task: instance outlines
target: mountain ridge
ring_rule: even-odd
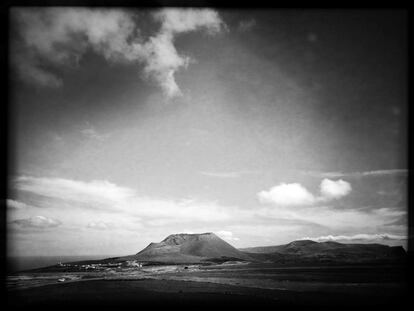
[[[139,260],[143,261],[148,260],[160,262],[200,262],[210,258],[219,258],[223,257],[236,258],[244,260],[252,260],[252,258],[247,254],[237,249],[211,232],[208,232],[200,234],[193,234],[185,233],[171,234],[158,243],[151,242],[147,247],[132,256],[135,260]]]
[[[257,260],[262,261],[287,264],[301,264],[342,263],[344,264],[384,262],[397,262],[405,259],[407,254],[402,246],[391,246],[380,244],[348,244],[330,241],[324,242],[318,242],[310,240],[298,240],[283,245],[259,247],[243,248],[239,249]]]

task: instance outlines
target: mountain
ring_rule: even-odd
[[[145,248],[136,254],[127,256],[67,263],[31,270],[37,272],[67,272],[84,271],[92,265],[97,265],[104,268],[111,267],[130,267],[128,261],[135,260],[142,262],[146,265],[187,264],[201,264],[222,263],[230,261],[245,261],[257,264],[267,263],[278,266],[312,266],[360,264],[407,264],[407,252],[400,246],[391,247],[379,244],[344,244],[336,242],[317,242],[310,240],[298,240],[282,245],[245,248],[237,249],[217,236],[213,233],[204,233],[202,234],[172,234],[159,243],[151,243]]]
[[[294,265],[307,264],[312,264],[337,263],[342,264],[357,263],[394,262],[403,260],[406,256],[405,250],[401,247],[391,247],[380,244],[344,244],[330,241],[326,242],[317,242],[310,240],[297,240],[284,245],[257,247],[236,249],[213,233],[193,234],[172,234],[159,243],[151,243],[141,251],[134,255],[126,257],[128,260],[132,259],[141,261],[165,263],[183,263],[220,262],[228,260],[243,260],[255,262],[268,262],[280,264],[290,264]]]
[[[246,248],[239,249],[257,260],[261,260],[280,263],[357,263],[380,262],[393,262],[403,260],[406,256],[405,250],[400,246],[391,247],[386,245],[378,244],[344,244],[330,241],[326,242],[317,242],[310,240],[298,240],[287,244],[275,246],[270,246]]]
[[[187,263],[199,262],[210,259],[227,258],[237,260],[251,260],[251,257],[247,254],[235,248],[231,245],[223,240],[213,233],[193,234],[180,234],[172,234],[159,243],[151,243],[136,255],[128,256],[134,259],[142,261],[164,262]]]

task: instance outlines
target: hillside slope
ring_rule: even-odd
[[[335,263],[352,263],[375,262],[394,262],[406,259],[406,251],[400,246],[392,247],[380,244],[344,244],[336,242],[317,242],[310,240],[299,240],[283,245],[246,248],[239,249],[257,260],[270,261],[280,263],[324,263],[328,262]]]
[[[249,255],[235,248],[231,245],[223,240],[213,233],[204,233],[202,234],[172,234],[159,243],[151,243],[145,248],[137,254],[132,256],[135,260],[163,262],[198,262],[212,258],[220,258],[225,257],[237,259],[247,260],[251,259]]]

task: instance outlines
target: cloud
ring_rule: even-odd
[[[12,49],[12,61],[16,68],[19,75],[23,80],[45,86],[56,87],[62,85],[62,80],[50,70],[45,68],[57,68],[63,66],[77,67],[83,54],[89,49],[102,56],[108,61],[144,64],[144,76],[158,84],[168,97],[180,95],[181,91],[175,80],[175,74],[179,69],[188,67],[191,58],[179,54],[174,45],[174,40],[177,35],[188,32],[201,30],[214,35],[226,27],[216,11],[209,9],[162,9],[152,14],[153,18],[161,24],[158,32],[154,35],[147,38],[143,38],[134,20],[134,14],[130,11],[107,9],[65,8],[14,8],[11,15],[17,26],[21,40],[14,38]]]
[[[14,181],[14,186],[17,190],[31,192],[39,195],[66,200],[91,201],[104,201],[112,203],[126,199],[134,195],[134,190],[125,187],[121,187],[105,180],[95,180],[88,182],[60,178],[46,177],[18,176]]]
[[[25,203],[18,201],[10,199],[7,199],[6,204],[8,208],[19,209],[26,209],[30,207],[30,206]]]
[[[306,171],[302,172],[303,174],[316,177],[336,178],[345,177],[351,178],[366,177],[391,176],[402,175],[404,175],[408,174],[408,169],[391,169],[389,170],[375,170],[371,171],[349,172],[348,173],[342,172],[324,172],[310,171]]]
[[[61,222],[58,220],[50,218],[43,216],[34,216],[34,217],[22,219],[18,219],[11,222],[13,224],[15,224],[23,228],[31,228],[40,229],[51,228],[56,227],[61,225]]]
[[[308,206],[302,205],[298,205],[292,208],[292,206],[275,205],[256,210],[257,214],[268,219],[285,219],[294,221],[299,224],[302,222],[312,223],[333,230],[338,230],[340,229],[352,232],[356,230],[371,228],[372,229],[383,227],[393,221],[406,216],[406,211],[398,210],[391,208],[383,208],[376,210],[368,210],[357,208],[351,208],[339,209],[328,206],[320,205]],[[406,226],[402,225],[394,228],[396,230],[401,230]]]
[[[79,212],[83,212],[87,210],[114,213],[113,217],[118,214],[124,217],[133,219],[159,226],[172,223],[190,223],[194,221],[205,222],[213,221],[217,222],[230,220],[235,212],[236,208],[230,206],[225,208],[214,202],[199,201],[194,199],[171,200],[167,199],[159,199],[141,196],[137,195],[134,190],[126,187],[119,186],[115,184],[104,180],[82,181],[60,178],[21,176],[16,178],[13,183],[15,190],[19,191],[21,196],[23,192],[29,192],[31,196],[35,195],[40,205],[52,210],[55,208],[61,210],[70,208],[71,211],[77,207]]]
[[[305,237],[301,239],[306,239],[313,240],[318,242],[329,241],[367,241],[390,240],[406,240],[407,236],[400,235],[396,235],[384,233],[382,234],[357,234],[349,236],[347,235],[339,235],[335,236],[331,235],[316,237]]]
[[[221,31],[224,24],[216,11],[208,9],[163,9],[153,14],[154,18],[162,23],[161,32],[174,34],[192,31],[203,28],[211,34],[215,34]]]
[[[25,193],[37,202],[37,206],[47,208],[51,215],[56,215],[68,225],[83,227],[87,226],[83,219],[95,219],[98,211],[100,220],[92,222],[89,227],[104,227],[106,223],[115,222],[122,225],[117,230],[129,229],[134,230],[140,226],[149,226],[161,228],[167,226],[188,227],[189,224],[209,224],[213,223],[218,226],[254,221],[277,219],[290,220],[301,226],[306,223],[327,228],[369,228],[384,226],[405,216],[407,212],[396,208],[389,208],[367,209],[354,208],[340,209],[319,205],[341,197],[347,192],[341,188],[342,183],[337,180],[334,184],[344,191],[340,192],[330,191],[328,196],[315,196],[300,184],[281,184],[258,194],[259,200],[263,203],[273,203],[268,206],[260,206],[255,209],[242,209],[236,206],[222,205],[215,202],[203,201],[194,199],[184,200],[160,199],[138,195],[133,189],[120,186],[105,180],[83,181],[60,178],[24,176],[20,176],[14,180],[13,185],[18,192],[20,198],[24,198]],[[392,229],[399,230],[401,226]]]
[[[146,75],[158,83],[169,97],[180,95],[181,91],[178,86],[175,80],[175,73],[181,68],[186,68],[190,62],[190,57],[179,55],[173,43],[176,35],[183,33],[199,30],[205,30],[212,35],[220,32],[224,25],[217,12],[207,9],[163,9],[153,14],[154,19],[161,23],[161,27],[158,33],[154,36],[150,37],[146,43],[142,46],[146,64],[144,70]]]
[[[301,185],[297,183],[285,184],[283,183],[273,187],[267,191],[262,191],[257,194],[259,202],[268,204],[256,210],[256,215],[268,219],[282,219],[295,221],[297,224],[306,223],[333,229],[355,230],[358,228],[377,228],[380,226],[388,226],[396,221],[401,222],[402,218],[406,217],[407,211],[398,207],[362,208],[360,206],[334,207],[329,204],[334,200],[341,199],[350,193],[352,189],[350,183],[341,180],[333,181],[335,180],[323,179],[320,185],[320,195],[314,195]],[[399,225],[392,228],[399,231],[404,226]]]
[[[118,10],[94,10],[79,8],[16,8],[11,11],[12,20],[16,21],[21,40],[15,43],[14,47],[15,62],[20,76],[38,84],[55,87],[61,85],[62,81],[49,70],[44,69],[45,64],[54,67],[64,65],[76,65],[81,56],[85,52],[87,47],[91,47],[97,53],[103,55],[107,60],[126,59],[131,59],[133,54],[127,41],[132,34],[134,25],[131,14]]]
[[[311,205],[315,203],[326,202],[334,199],[338,199],[347,195],[351,192],[352,189],[350,183],[342,180],[333,181],[328,179],[323,179],[320,185],[321,196],[315,196],[299,183],[289,183],[291,184],[282,183],[273,187],[267,191],[262,191],[257,194],[258,198],[261,203],[271,203],[283,206],[290,206]]]
[[[243,20],[239,22],[238,26],[238,30],[244,32],[244,31],[248,31],[252,29],[256,24],[256,20],[255,19],[252,19],[248,20]]]
[[[87,228],[99,230],[106,230],[114,228],[116,226],[111,222],[107,222],[100,221],[96,222],[92,222],[88,223]]]
[[[216,172],[200,171],[199,173],[202,175],[210,177],[221,178],[225,178],[223,179],[230,178],[228,179],[235,178],[239,178],[245,175],[258,173],[255,171],[241,171],[221,172]]]
[[[382,215],[390,217],[395,217],[404,216],[408,213],[407,212],[406,210],[401,210],[397,208],[383,207],[384,208],[379,208],[372,210],[372,213],[379,215]]]
[[[396,175],[403,175],[408,174],[408,170],[406,169],[394,169],[392,170],[381,170],[369,171],[354,173],[357,175],[359,174],[363,176],[377,176]]]
[[[30,84],[35,84],[44,87],[49,87],[56,88],[62,86],[62,80],[58,77],[52,73],[46,71],[42,69],[39,65],[39,61],[32,56],[25,55],[14,53],[14,56],[11,57],[12,64],[16,67],[19,78],[23,81]]]
[[[138,194],[132,189],[105,180],[86,181],[49,177],[20,176],[14,179],[11,185],[17,196],[19,202],[36,202],[37,209],[10,209],[11,220],[18,219],[8,223],[11,234],[17,239],[22,238],[33,241],[29,234],[35,231],[37,236],[61,222],[65,225],[60,230],[63,235],[43,237],[52,243],[73,243],[74,235],[83,241],[84,249],[96,246],[96,239],[103,239],[112,243],[110,249],[117,249],[118,253],[137,252],[136,248],[157,237],[161,238],[173,232],[182,232],[183,228],[196,232],[213,231],[227,241],[249,240],[252,233],[259,243],[261,237],[274,236],[275,232],[286,233],[278,235],[294,239],[300,236],[306,236],[310,231],[317,235],[321,236],[328,232],[339,232],[343,234],[365,231],[376,232],[380,228],[386,228],[388,233],[397,235],[404,232],[407,224],[388,225],[392,222],[403,219],[407,212],[398,208],[392,207],[373,209],[334,208],[327,206],[311,205],[275,205],[260,205],[248,209],[196,199],[175,199],[146,197]],[[16,242],[14,246],[24,245]],[[72,245],[74,250],[78,245]],[[44,216],[36,216],[37,213]]]
[[[102,141],[104,138],[104,136],[99,134],[94,128],[86,128],[81,131],[83,135],[84,135],[89,138]]]
[[[287,206],[294,205],[312,205],[315,201],[315,197],[308,190],[298,183],[293,183],[289,184],[283,183],[273,187],[267,191],[262,191],[258,193],[258,197],[260,202],[265,203],[273,203],[277,205]]]
[[[134,215],[145,219],[149,223],[153,225],[162,226],[166,224],[176,223],[190,223],[195,221],[200,222],[220,222],[233,220],[232,219],[237,209],[230,206],[225,207],[213,202],[194,201],[186,203],[181,201],[169,200],[163,200],[151,198],[137,197],[132,200],[124,203],[123,204],[123,209]]]
[[[240,177],[240,173],[236,172],[207,172],[201,171],[200,174],[206,176],[210,177],[223,178],[238,178]]]
[[[99,133],[93,126],[88,123],[87,122],[87,127],[81,130],[82,135],[83,135],[87,138],[94,140],[101,141],[101,142],[105,140],[109,135],[108,134],[104,135]]]
[[[223,239],[229,241],[239,241],[240,239],[236,237],[234,237],[232,232],[231,231],[227,231],[221,230],[216,232],[217,236],[218,236]]]
[[[323,198],[327,200],[334,199],[338,199],[347,195],[351,192],[352,188],[350,184],[350,183],[347,182],[340,179],[340,180],[335,181],[328,179],[323,179],[320,185],[320,191]]]

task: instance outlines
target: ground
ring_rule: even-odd
[[[188,306],[207,307],[218,306],[232,308],[239,306],[272,307],[276,306],[293,307],[322,306],[329,307],[375,308],[386,305],[394,307],[402,304],[405,298],[406,288],[404,267],[391,265],[377,266],[288,267],[277,267],[273,265],[243,264],[224,265],[205,266],[169,266],[145,267],[141,269],[114,270],[102,272],[60,273],[53,272],[17,274],[9,277],[8,288],[9,288],[8,305],[14,307],[40,306],[45,307],[89,305],[105,307],[124,307],[149,305],[154,306]]]

